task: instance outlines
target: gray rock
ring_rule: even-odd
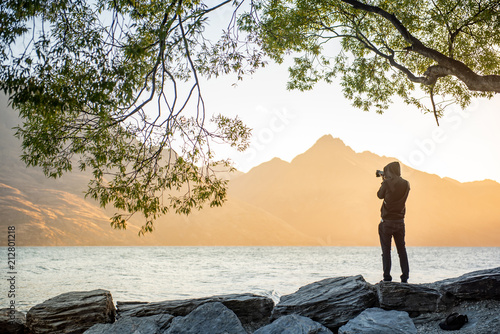
[[[28,311],[26,319],[27,325],[33,334],[46,333],[72,333],[77,334],[82,333],[89,328],[98,323],[110,323],[115,321],[115,309],[110,291],[98,290],[79,292],[70,292],[59,295],[33,307]]]
[[[181,300],[175,300],[151,303],[135,302],[117,302],[117,311],[119,317],[126,316],[140,317],[161,314],[170,314],[174,316],[184,316],[188,314],[198,307],[206,303],[219,302],[234,312],[238,317],[248,332],[252,332],[261,327],[268,324],[274,304],[272,299],[265,297],[252,294],[231,294],[205,298]]]
[[[444,312],[423,314],[417,318],[413,318],[418,333],[425,334],[438,334],[453,333],[453,332],[441,330],[438,324],[445,320],[448,315],[454,312],[461,314],[467,315],[469,321],[456,333],[465,334],[496,334],[500,333],[500,301],[494,300],[486,300],[482,301],[462,301],[459,305],[455,306]]]
[[[476,301],[489,299],[496,300],[500,300],[500,267],[496,267],[498,268],[477,271],[465,274],[457,278],[448,279],[434,283],[438,287],[446,299],[467,300],[476,300]]]
[[[438,305],[441,294],[436,290],[422,285],[408,284],[404,284],[392,282],[381,282],[376,285],[377,289],[379,304],[381,308],[395,310],[406,311],[412,315],[416,315],[427,312],[434,312],[438,310]]]
[[[26,316],[22,313],[14,309],[6,308],[2,308],[0,311],[0,333],[18,334],[22,334],[27,333],[26,320]]]
[[[392,310],[388,311],[378,308],[371,308],[362,312],[355,318],[351,320],[345,325],[339,328],[338,334],[416,334],[417,330],[413,322],[407,312]]]
[[[163,315],[157,315],[145,317],[125,317],[118,319],[114,324],[96,324],[83,333],[85,334],[133,334],[162,334],[169,326],[174,317],[171,315],[165,314]]]
[[[367,283],[361,275],[357,276],[330,278],[301,287],[298,291],[292,294],[283,296],[273,311],[272,319],[276,319],[282,316],[290,314],[298,314],[309,318],[320,323],[333,331],[346,323],[367,308],[374,306],[376,302],[376,294],[375,289],[371,284]]]
[[[236,314],[219,302],[213,302],[201,305],[186,316],[174,318],[170,326],[164,333],[167,334],[198,334],[202,333],[219,334],[247,334]]]
[[[330,330],[319,323],[314,321],[309,318],[294,314],[281,317],[270,324],[254,332],[254,334],[333,334]]]

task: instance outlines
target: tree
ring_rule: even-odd
[[[346,0],[271,0],[260,2],[261,10],[260,19],[248,23],[248,31],[259,29],[261,46],[273,59],[279,62],[289,53],[296,54],[294,66],[290,70],[289,88],[304,90],[310,89],[320,80],[331,82],[333,77],[340,76],[344,94],[357,107],[367,110],[374,108],[381,113],[390,105],[392,96],[400,96],[406,103],[415,105],[423,110],[433,112],[437,122],[447,105],[453,102],[465,108],[474,97],[491,97],[500,91],[500,34],[500,1],[494,0],[408,0],[398,1],[376,0],[368,1]],[[333,40],[340,41],[341,51],[337,54],[328,53],[324,47]],[[426,103],[414,95],[417,85],[430,96],[430,103]]]
[[[207,121],[200,80],[233,72],[239,79],[263,66],[268,58],[280,63],[292,54],[294,58],[288,89],[310,90],[320,79],[329,82],[339,75],[344,94],[357,107],[382,113],[396,96],[440,118],[449,103],[457,103],[464,109],[474,97],[491,97],[500,90],[499,15],[500,1],[484,0],[404,0],[398,1],[376,0],[365,1],[347,0],[220,0],[216,1],[188,0],[153,1],[139,0],[5,0],[0,3],[0,88],[8,93],[12,104],[19,112],[23,123],[16,131],[23,143],[24,153],[22,158],[29,166],[42,166],[47,176],[57,177],[77,166],[93,172],[87,194],[105,206],[111,204],[122,211],[112,218],[112,226],[125,229],[128,217],[138,212],[146,218],[141,233],[153,230],[153,220],[171,210],[186,214],[208,202],[212,206],[221,205],[226,197],[226,181],[217,176],[215,166],[229,164],[227,160],[216,161],[212,147],[213,141],[221,141],[243,151],[248,145],[250,130],[238,118],[230,119],[220,114]],[[224,8],[230,8],[226,26],[214,40],[209,19]],[[339,51],[333,53],[326,46],[335,40],[339,41]],[[430,102],[423,101],[421,90],[428,94]]]
[[[250,131],[238,118],[232,119],[219,114],[207,119],[199,76],[216,76],[222,73],[235,72],[239,78],[263,65],[261,52],[245,47],[253,34],[246,34],[246,39],[241,41],[232,34],[241,3],[228,0],[210,6],[195,0],[155,1],[127,0],[77,0],[27,1],[7,0],[0,3],[0,87],[9,95],[11,104],[19,111],[23,124],[16,129],[24,150],[22,158],[28,166],[41,166],[48,177],[58,177],[77,166],[81,170],[92,170],[93,178],[89,183],[87,195],[99,201],[102,206],[112,205],[121,211],[112,217],[112,226],[124,229],[131,214],[142,213],[146,222],[139,233],[152,231],[154,219],[171,210],[186,214],[208,202],[210,206],[220,206],[226,198],[226,181],[217,175],[217,166],[230,167],[227,160],[215,160],[212,142],[224,142],[242,151],[248,146]],[[224,6],[231,6],[234,16],[227,17],[227,27],[215,42],[207,38],[210,16]]]

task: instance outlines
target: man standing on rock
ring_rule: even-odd
[[[393,281],[390,274],[391,268],[391,239],[394,238],[399,257],[402,274],[400,282],[407,283],[409,276],[409,266],[407,254],[405,246],[405,228],[404,219],[406,210],[405,205],[410,189],[409,182],[401,177],[401,171],[399,162],[393,162],[385,166],[382,175],[383,181],[380,188],[377,193],[378,198],[383,199],[383,203],[381,209],[381,221],[379,225],[379,233],[382,251],[383,273],[383,281]]]

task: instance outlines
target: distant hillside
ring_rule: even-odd
[[[377,225],[380,219],[380,200],[375,196],[382,180],[375,177],[375,169],[381,169],[394,159],[378,156],[369,152],[356,153],[340,140],[329,135],[320,138],[314,146],[288,163],[275,159],[256,167],[231,183],[230,192],[231,196],[259,207],[282,219],[298,230],[314,238],[320,245],[378,245]],[[464,183],[415,170],[402,164],[402,174],[412,185],[407,207],[407,243],[413,245],[500,246],[500,184],[490,181]]]
[[[7,225],[16,225],[18,245],[342,245],[378,245],[377,230],[381,201],[375,196],[381,181],[374,172],[395,159],[379,156],[369,152],[356,153],[340,140],[328,135],[319,139],[315,145],[289,163],[276,158],[254,168],[247,173],[237,173],[232,176],[229,187],[229,198],[223,207],[203,210],[187,216],[169,214],[157,220],[155,233],[146,237],[137,237],[137,231],[142,222],[139,217],[134,217],[126,231],[116,231],[109,227],[109,218],[114,209],[103,210],[93,201],[84,199],[83,194],[90,176],[84,173],[70,173],[57,180],[46,179],[37,168],[26,169],[20,159],[20,143],[13,135],[12,127],[18,124],[17,116],[6,104],[6,97],[0,95],[0,226],[4,231]],[[413,246],[435,245],[448,246],[500,246],[500,184],[493,181],[464,183],[415,170],[403,165],[402,176],[411,182],[411,190],[407,208],[407,244]],[[6,245],[3,238],[0,245]]]
[[[188,217],[171,214],[161,218],[156,224],[157,231],[144,237],[137,237],[137,231],[143,222],[139,216],[134,216],[126,231],[114,230],[109,226],[109,217],[116,211],[112,208],[105,210],[101,208],[92,200],[85,200],[83,195],[90,177],[87,173],[70,173],[57,180],[47,179],[38,168],[26,168],[19,158],[21,154],[20,143],[14,136],[13,127],[19,124],[16,113],[7,107],[7,100],[5,96],[0,96],[0,228],[5,231],[8,225],[16,225],[17,245],[156,245],[292,245],[313,244],[312,238],[297,231],[281,219],[250,204],[236,200],[230,200],[222,207],[195,212]],[[6,245],[6,238],[1,238],[0,246]],[[231,177],[237,177],[242,172],[235,172]]]
[[[155,237],[137,239],[138,228],[132,223],[128,231],[120,231],[110,228],[109,219],[114,210],[107,211],[102,209],[93,201],[84,199],[84,194],[90,175],[85,173],[70,173],[57,180],[46,178],[39,168],[26,168],[20,159],[21,152],[19,139],[15,138],[13,128],[19,124],[16,113],[7,104],[7,99],[4,95],[0,94],[0,225],[1,229],[5,232],[7,226],[12,225],[16,226],[16,237],[17,245],[119,245],[126,245],[133,244],[144,245],[154,242]],[[1,238],[0,245],[6,245],[6,238]]]

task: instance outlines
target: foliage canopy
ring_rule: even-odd
[[[295,64],[290,70],[289,88],[304,90],[310,89],[320,80],[330,81],[339,75],[344,94],[355,106],[364,110],[374,109],[381,113],[390,106],[392,96],[399,96],[407,103],[435,114],[437,121],[449,103],[457,103],[464,109],[474,97],[491,97],[500,91],[500,2],[485,0],[454,1],[450,0],[406,0],[398,1],[376,0],[367,1],[345,0],[273,0],[261,2],[262,10],[259,21],[253,22],[259,27],[261,47],[275,60],[281,62],[287,54],[295,54]],[[332,40],[340,42],[340,49],[332,54],[330,45]],[[428,94],[430,101],[426,102],[422,99],[422,90]],[[414,94],[418,87],[421,91]]]
[[[210,76],[234,70],[240,77],[262,65],[261,54],[253,51],[242,53],[237,49],[241,43],[226,31],[215,44],[203,36],[211,13],[232,1],[225,1],[210,7],[199,1],[91,1],[79,0],[27,1],[7,0],[0,3],[0,58],[2,65],[0,76],[0,87],[9,94],[12,105],[19,111],[23,124],[17,130],[17,135],[22,139],[24,152],[22,158],[28,166],[41,166],[47,176],[58,177],[77,166],[82,170],[91,170],[93,174],[87,193],[103,206],[111,204],[122,211],[112,218],[112,226],[125,229],[128,217],[137,212],[142,213],[146,221],[140,232],[151,232],[155,218],[172,209],[179,213],[187,213],[207,202],[212,206],[220,206],[226,197],[226,181],[216,174],[218,168],[229,165],[227,160],[215,161],[210,145],[214,141],[222,141],[240,150],[247,148],[250,131],[240,120],[217,115],[207,120],[199,75]],[[234,24],[231,16],[228,21],[229,27]]]
[[[331,83],[334,77],[339,77],[344,94],[356,107],[381,112],[388,108],[394,95],[440,118],[449,103],[456,102],[464,109],[474,97],[491,97],[500,90],[500,15],[500,1],[484,0],[404,0],[398,1],[376,0],[287,0],[219,1],[183,0],[159,1],[131,0],[24,0],[5,0],[0,3],[0,88],[9,94],[12,105],[18,110],[23,122],[16,132],[23,142],[23,159],[28,166],[41,166],[47,176],[58,177],[77,166],[80,170],[91,170],[93,174],[87,193],[103,206],[111,204],[122,211],[112,218],[113,227],[125,228],[128,217],[139,211],[146,218],[141,233],[152,231],[155,218],[171,210],[185,214],[207,202],[212,206],[221,205],[226,197],[226,181],[216,174],[217,166],[230,166],[228,160],[216,161],[210,144],[220,140],[242,151],[248,146],[251,131],[237,118],[233,119],[220,115],[207,119],[200,80],[233,72],[239,79],[263,66],[268,58],[281,63],[288,56],[294,56],[288,89],[308,90],[321,80]],[[216,37],[210,32],[211,21],[218,12],[227,13],[224,29]],[[422,100],[422,91],[428,93],[429,101]]]

